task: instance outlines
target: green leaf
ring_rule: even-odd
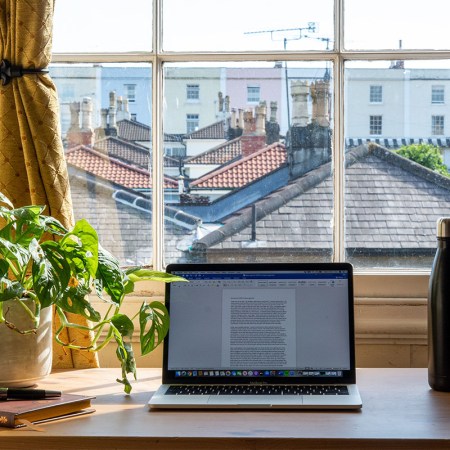
[[[141,306],[139,314],[140,332],[141,354],[146,355],[152,351],[163,341],[169,330],[169,316],[166,307],[161,302],[155,301],[148,304],[144,302]]]
[[[0,278],[7,277],[8,275],[9,269],[9,265],[7,261],[3,259],[0,259]]]
[[[167,283],[177,281],[188,281],[183,278],[166,272],[154,271],[146,268],[134,267],[126,270],[126,273],[131,281],[135,283],[135,282],[147,280],[157,281],[161,281]]]
[[[130,318],[124,314],[116,314],[111,317],[110,321],[122,336],[125,337],[132,338],[134,330],[134,325]]]
[[[71,268],[67,260],[58,243],[54,241],[46,241],[40,245],[47,259],[51,264],[56,275],[60,281],[60,286],[64,289],[67,287],[71,278]]]
[[[117,259],[99,245],[98,252],[98,266],[96,275],[99,281],[96,284],[97,294],[101,297],[103,288],[111,298],[113,303],[119,306],[121,305],[125,292],[124,288],[125,282],[124,274],[120,267]]]
[[[64,311],[80,315],[93,322],[99,322],[102,318],[101,314],[97,311],[87,299],[87,295],[89,291],[85,286],[80,283],[78,286],[67,289],[62,297],[58,300],[57,305]]]
[[[42,307],[47,307],[56,302],[61,291],[65,289],[66,285],[61,285],[61,281],[51,263],[46,257],[44,252],[41,247],[35,239],[33,239],[29,247],[32,258],[32,267],[33,289],[37,296]]]
[[[83,264],[79,265],[80,269],[83,265],[94,279],[96,275],[98,263],[98,237],[97,233],[87,220],[83,219],[76,222],[75,226],[72,231],[63,238],[60,246],[69,253],[70,252],[74,253],[77,257],[83,259]]]
[[[17,281],[12,281],[6,278],[1,277],[0,280],[0,287],[1,285],[0,294],[0,302],[10,300],[16,298],[21,298],[25,290],[21,283]]]
[[[14,209],[14,207],[12,203],[9,199],[9,198],[4,195],[4,194],[0,192],[0,202],[3,203],[12,209]]]
[[[17,262],[23,268],[27,265],[30,258],[28,251],[21,246],[13,243],[4,238],[0,237],[0,254],[6,259],[11,259]]]
[[[131,339],[133,333],[134,327],[132,322],[129,318],[122,314],[117,314],[111,318],[110,324],[117,346],[116,355],[121,364],[122,372],[122,379],[118,379],[116,380],[124,385],[124,389],[127,394],[131,393],[132,388],[127,376],[131,372],[136,380],[136,366],[133,349],[131,343],[124,339],[125,338]]]
[[[59,221],[53,217],[49,216],[41,216],[40,219],[41,225],[44,229],[45,232],[48,232],[53,234],[62,235],[68,233],[68,230],[62,225],[60,221]]]

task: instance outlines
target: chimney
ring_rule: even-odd
[[[244,130],[245,127],[244,122],[244,113],[243,109],[239,109],[238,112],[238,127],[242,129],[240,130]]]
[[[110,100],[109,113],[109,124],[108,128],[113,132],[108,135],[110,135],[117,135],[116,113],[116,95],[114,91],[111,91],[109,95]],[[113,134],[114,132],[111,130],[116,130],[115,131],[115,134]]]
[[[293,122],[288,132],[287,141],[288,162],[290,179],[295,179],[331,160],[331,131],[329,127],[328,102],[328,82],[322,80],[311,84],[312,110],[312,120],[309,124],[308,115],[307,103],[309,91],[309,85],[307,82],[297,81],[292,83],[293,113]]]
[[[292,124],[294,126],[307,126],[309,119],[308,111],[308,107],[309,83],[306,81],[293,81],[291,85],[292,107],[293,105]]]
[[[266,133],[265,128],[266,117],[267,111],[266,103],[265,102],[261,102],[255,109],[256,117],[256,134],[259,135],[263,135],[263,137]]]
[[[94,132],[96,142],[100,140],[105,138],[107,136],[108,118],[108,108],[102,108],[100,112],[101,112],[101,122],[100,127],[96,128]]]
[[[312,122],[317,124],[323,127],[328,127],[330,124],[328,107],[329,103],[329,84],[327,81],[319,80],[311,84],[312,109]]]
[[[93,141],[94,133],[93,133],[91,116],[92,114],[92,102],[90,98],[84,98],[81,104],[78,102],[73,102],[70,104],[71,118],[71,124],[67,133],[67,139],[69,148],[79,145],[93,146]],[[80,126],[80,110],[82,114],[81,119],[81,129]]]
[[[277,102],[270,102],[270,110],[271,112],[270,117],[270,121],[266,122],[266,137],[267,135],[266,142],[268,146],[276,142],[280,142],[280,127],[277,121]]]
[[[256,108],[257,112],[257,119],[253,115],[253,111],[245,111],[243,115],[244,119],[244,130],[241,139],[241,151],[244,158],[265,147],[266,141],[265,130],[257,126],[261,120],[261,116],[265,122],[265,105],[260,106]]]
[[[129,120],[131,120],[131,114],[129,110],[129,102],[127,98],[123,99],[123,115],[124,119]]]
[[[118,96],[117,99],[117,104],[116,108],[117,114],[117,121],[123,120],[123,100],[121,96]]]
[[[270,104],[270,112],[271,110],[270,118],[270,122],[277,122],[277,102],[273,101]]]

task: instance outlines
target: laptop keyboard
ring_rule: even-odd
[[[304,385],[300,386],[294,385],[235,385],[231,386],[205,385],[180,385],[169,387],[165,394],[168,395],[349,395],[347,386],[335,385]]]

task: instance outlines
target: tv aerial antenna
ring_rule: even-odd
[[[316,33],[318,27],[316,22],[307,22],[307,25],[303,27],[291,28],[262,30],[245,32],[243,33],[247,35],[266,34],[270,34],[271,40],[274,41],[282,41],[284,50],[286,50],[288,41],[298,40],[306,38],[319,40],[327,43],[327,51],[329,48],[330,39],[313,36],[311,36],[307,33]],[[286,94],[287,117],[288,121],[288,127],[290,124],[289,89],[287,60],[284,65],[285,72]]]

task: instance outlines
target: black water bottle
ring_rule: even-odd
[[[430,276],[428,299],[428,381],[431,388],[440,391],[450,391],[450,218],[440,218],[437,222],[437,249]]]

